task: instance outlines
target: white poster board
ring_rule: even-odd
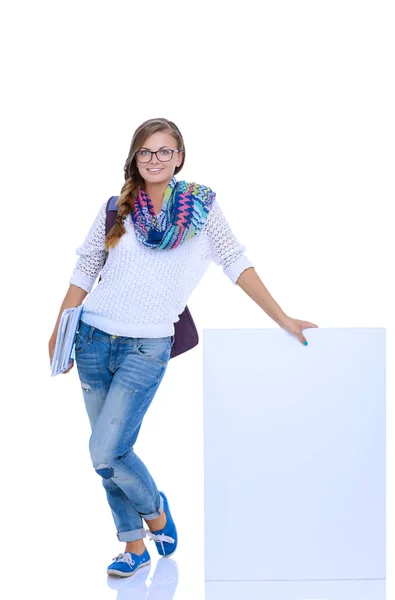
[[[204,459],[205,481],[205,573],[207,600],[211,600],[209,581],[213,582],[217,595],[220,582],[224,582],[229,597],[232,582],[303,580],[385,579],[385,328],[356,328],[326,329],[318,328],[303,331],[310,344],[306,346],[282,329],[204,329]]]

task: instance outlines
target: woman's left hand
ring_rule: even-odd
[[[316,328],[319,326],[315,324],[307,321],[290,318],[292,317],[287,317],[287,318],[281,326],[281,327],[287,331],[291,334],[296,336],[303,344],[307,345],[308,343],[302,332],[303,329],[312,328]]]

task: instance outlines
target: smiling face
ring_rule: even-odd
[[[182,152],[174,152],[171,160],[166,162],[159,160],[156,155],[152,155],[149,162],[139,162],[138,152],[136,155],[136,164],[139,172],[150,188],[154,184],[168,184],[173,177],[175,168],[181,164],[183,155]],[[177,150],[177,144],[175,139],[171,133],[166,131],[160,131],[154,133],[145,140],[139,151],[156,151],[168,149]],[[151,170],[153,169],[159,169],[158,173]],[[158,152],[159,156],[162,157],[160,152]]]

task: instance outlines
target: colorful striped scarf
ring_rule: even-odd
[[[172,249],[187,241],[199,233],[205,222],[216,195],[210,187],[184,181],[179,181],[173,176],[164,193],[161,212],[156,216],[150,196],[140,186],[134,204],[134,209],[131,214],[138,240],[144,245],[153,249]]]

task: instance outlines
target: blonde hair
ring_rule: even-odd
[[[168,131],[175,138],[177,149],[183,151],[181,164],[174,171],[174,175],[178,173],[182,168],[185,160],[185,148],[182,135],[178,128],[173,122],[163,118],[154,118],[144,122],[135,130],[131,143],[129,153],[124,166],[125,182],[123,186],[119,197],[116,202],[118,209],[118,216],[114,225],[106,236],[105,241],[105,247],[107,251],[111,248],[115,247],[126,230],[123,224],[123,220],[134,210],[134,199],[136,198],[139,186],[144,184],[144,180],[138,170],[135,159],[136,152],[142,147],[146,139],[154,133],[160,131]]]

